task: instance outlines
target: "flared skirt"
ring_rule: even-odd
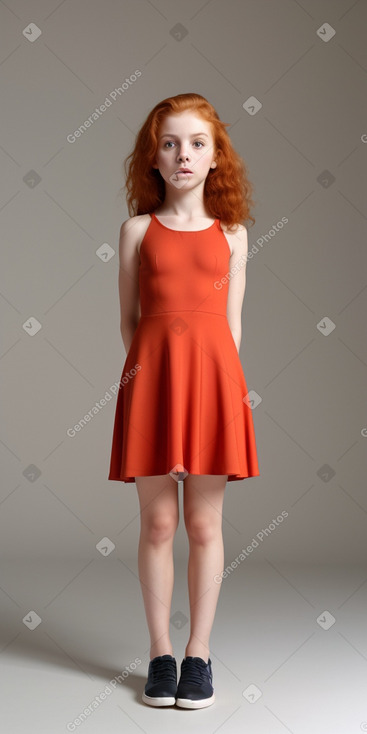
[[[253,419],[244,372],[226,316],[209,312],[195,311],[172,311],[139,318],[139,322],[123,367],[116,403],[109,474],[108,479],[134,483],[136,476],[162,475],[181,470],[195,475],[219,474],[228,475],[228,482],[260,475]]]

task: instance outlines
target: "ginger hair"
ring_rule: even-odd
[[[252,199],[253,187],[247,176],[247,168],[245,162],[234,149],[226,128],[231,124],[221,121],[214,107],[201,95],[194,93],[186,93],[164,99],[152,109],[136,136],[134,148],[124,161],[125,185],[122,189],[127,189],[126,200],[130,217],[152,212],[165,200],[165,182],[158,169],[152,168],[158,147],[158,136],[161,123],[167,115],[189,110],[209,123],[214,142],[216,168],[209,170],[204,186],[204,202],[206,210],[214,218],[219,218],[222,224],[231,231],[240,223],[251,221],[253,226],[255,220],[250,211],[254,204]]]

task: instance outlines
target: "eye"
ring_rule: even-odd
[[[174,141],[168,141],[164,144],[164,148],[165,147],[170,144],[174,145]],[[200,146],[204,146],[206,144],[203,142],[198,140],[193,142],[198,143],[199,143]]]

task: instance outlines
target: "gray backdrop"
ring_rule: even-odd
[[[365,619],[367,582],[366,413],[366,251],[367,57],[365,0],[229,0],[225,1],[9,0],[0,4],[1,150],[2,184],[0,198],[1,251],[0,284],[2,314],[1,367],[0,607],[1,611],[0,668],[5,666],[2,708],[6,732],[61,732],[123,666],[129,666],[129,677],[84,727],[88,732],[155,731],[188,731],[184,711],[153,712],[140,701],[149,662],[149,642],[138,576],[139,505],[135,485],[107,480],[116,397],[112,387],[119,381],[126,356],[121,339],[118,288],[118,234],[129,213],[119,191],[124,182],[121,167],[148,112],[164,97],[194,90],[214,104],[247,168],[255,187],[256,225],[249,229],[249,248],[240,355],[249,390],[258,395],[254,418],[261,476],[227,484],[223,514],[226,575],[219,601],[211,645],[217,703],[204,714],[206,732],[268,734],[344,734],[367,729],[365,701],[367,649]],[[176,571],[171,621],[172,640],[179,665],[189,631],[186,568],[188,545],[182,515],[174,546]],[[78,432],[75,428],[94,407],[93,417]],[[203,731],[202,717],[198,714],[190,731]],[[139,656],[141,667],[135,674],[131,662]]]
[[[238,533],[250,540],[284,510],[290,515],[256,549],[275,558],[317,562],[356,561],[366,552],[366,345],[364,324],[366,311],[366,49],[363,26],[366,16],[366,3],[323,2],[323,13],[336,19],[332,28],[322,26],[319,1],[302,3],[265,2],[186,4],[131,2],[34,3],[32,23],[42,18],[42,34],[33,42],[14,33],[27,4],[14,1],[5,14],[8,33],[2,40],[2,105],[1,286],[3,335],[1,351],[3,420],[2,435],[1,541],[5,555],[94,557],[96,543],[107,535],[122,556],[134,555],[139,523],[136,485],[107,481],[116,395],[109,389],[119,380],[126,355],[119,332],[118,271],[118,228],[129,213],[118,189],[123,185],[122,162],[131,149],[136,132],[152,107],[164,97],[193,90],[207,97],[230,127],[230,137],[247,164],[255,189],[255,226],[248,230],[253,256],[248,262],[240,355],[249,390],[255,390],[262,400],[253,411],[261,476],[227,484],[223,526],[228,554],[239,550]],[[77,139],[74,134],[107,98],[110,103]],[[96,413],[77,433],[74,428],[98,402]],[[141,77],[121,85],[140,69]]]
[[[1,34],[2,169],[1,216],[2,394],[0,532],[3,619],[18,620],[5,645],[21,632],[23,616],[33,609],[44,619],[96,564],[119,564],[134,584],[141,626],[144,622],[137,576],[139,510],[136,486],[107,480],[116,396],[110,388],[118,382],[126,356],[119,331],[118,268],[118,228],[129,213],[118,189],[123,185],[122,162],[132,148],[135,135],[151,108],[164,97],[194,91],[206,96],[229,127],[232,142],[246,162],[256,191],[255,226],[248,230],[253,257],[248,262],[240,355],[248,387],[260,396],[253,412],[261,476],[227,484],[223,515],[226,566],[246,547],[253,547],[241,565],[265,562],[275,584],[296,583],[287,564],[323,568],[319,589],[334,572],[330,564],[352,566],[337,602],[341,605],[360,588],[365,594],[367,537],[366,462],[367,430],[366,395],[366,158],[367,154],[365,0],[264,0],[195,2],[90,0],[56,2],[15,0],[0,4]],[[174,546],[176,560],[187,558],[187,542],[182,515]],[[317,586],[308,578],[298,589],[298,600],[308,592],[315,599]],[[98,403],[100,408],[82,430],[69,432]],[[51,582],[42,587],[41,562],[52,564]],[[78,136],[74,135],[95,112],[95,120]],[[325,608],[321,593],[315,615]]]

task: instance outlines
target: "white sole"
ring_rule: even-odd
[[[213,695],[209,698],[201,700],[195,700],[183,698],[176,698],[176,705],[183,708],[192,709],[198,709],[206,707],[214,703],[215,701],[215,696],[213,692]]]
[[[142,696],[142,700],[147,704],[153,706],[168,706],[173,705],[177,702],[176,701],[175,697],[167,697],[169,696],[161,697],[150,697],[143,693]]]

